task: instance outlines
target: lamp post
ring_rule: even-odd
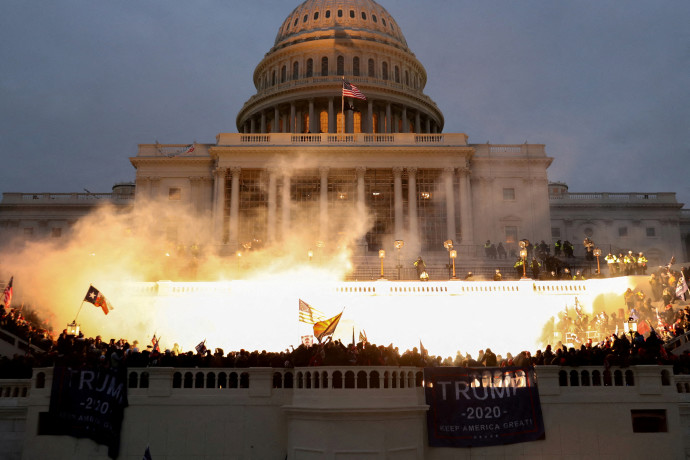
[[[67,333],[68,335],[77,336],[79,333],[80,328],[79,324],[76,323],[76,319],[70,323],[67,324]]]
[[[600,269],[600,263],[601,249],[599,248],[595,248],[593,251],[593,253],[597,260],[597,275],[599,275],[601,274]]]
[[[526,263],[527,253],[527,249],[523,247],[520,251],[520,257],[522,258],[523,264],[523,274],[522,279],[527,279],[526,272]]]
[[[395,239],[394,244],[395,249],[397,249],[397,262],[398,280],[402,279],[401,278],[401,267],[402,269],[401,260],[401,250],[404,245],[404,241],[402,240],[396,240]]]
[[[309,262],[311,262],[313,257],[313,250],[310,248],[308,251],[308,258]]]
[[[455,260],[457,257],[457,252],[455,249],[451,249],[449,252],[450,257],[452,261],[452,278],[450,278],[454,280],[458,278],[456,276],[455,264]]]
[[[380,249],[379,251],[380,265],[380,279],[384,279],[384,265],[385,251],[384,249]]]

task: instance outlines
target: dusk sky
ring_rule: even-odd
[[[444,131],[468,133],[470,143],[543,144],[554,161],[548,171],[550,180],[567,182],[571,192],[676,192],[679,202],[690,202],[690,0],[569,0],[383,0],[379,1],[397,21],[411,49],[429,73],[426,91],[446,116]],[[138,143],[213,143],[219,132],[237,132],[235,118],[243,103],[256,92],[251,78],[255,67],[272,45],[280,24],[300,2],[291,0],[213,0],[63,1],[3,0],[0,33],[0,137],[1,146],[0,192],[109,192],[114,182],[133,181],[136,173],[127,158],[136,155]]]

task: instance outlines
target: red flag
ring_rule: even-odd
[[[646,321],[640,321],[637,327],[637,331],[640,335],[644,335],[643,336],[648,333],[651,332],[651,328],[648,322]]]

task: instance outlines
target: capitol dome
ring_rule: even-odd
[[[442,113],[433,101],[423,93],[427,77],[425,69],[410,50],[401,29],[385,8],[372,0],[305,0],[289,14],[278,30],[274,44],[255,69],[253,78],[257,93],[246,102],[236,118],[238,131],[244,133],[265,133],[278,132],[301,133],[435,133],[442,131],[444,121]],[[343,80],[355,85],[367,99],[348,99],[345,105],[341,99]]]
[[[395,21],[385,9],[372,0],[307,0],[296,8],[285,20],[279,30],[275,40],[274,49],[301,41],[313,39],[313,32],[319,32],[319,38],[333,37],[339,31],[346,31],[352,35],[357,35],[359,39],[366,39],[384,42],[408,52],[407,44],[401,30]]]

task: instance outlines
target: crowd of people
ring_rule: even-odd
[[[623,295],[626,311],[609,315],[602,311],[590,318],[576,299],[572,311],[565,310],[544,328],[545,334],[541,341],[547,346],[533,355],[528,351],[506,356],[495,355],[490,349],[480,350],[476,357],[458,352],[455,357],[432,356],[422,346],[401,352],[394,345],[378,346],[363,340],[358,343],[344,344],[338,340],[276,352],[239,350],[226,353],[220,347],[210,351],[203,346],[194,351],[182,352],[176,344],[170,349],[160,350],[155,338],[142,347],[137,340],[130,343],[125,339],[102,340],[100,336],[86,338],[82,332],[72,336],[66,329],[57,337],[48,329],[41,326],[38,316],[30,310],[0,307],[0,337],[5,331],[23,340],[25,353],[0,357],[0,378],[29,378],[34,367],[50,367],[56,365],[79,366],[118,366],[123,363],[133,367],[161,366],[168,367],[295,367],[328,365],[433,366],[444,366],[563,365],[597,365],[672,364],[677,372],[690,373],[690,355],[686,352],[678,357],[667,351],[664,344],[690,331],[690,305],[686,303],[688,269],[675,270],[671,266],[658,269],[649,276],[649,296],[641,289],[628,289]],[[548,343],[557,342],[554,348]]]

